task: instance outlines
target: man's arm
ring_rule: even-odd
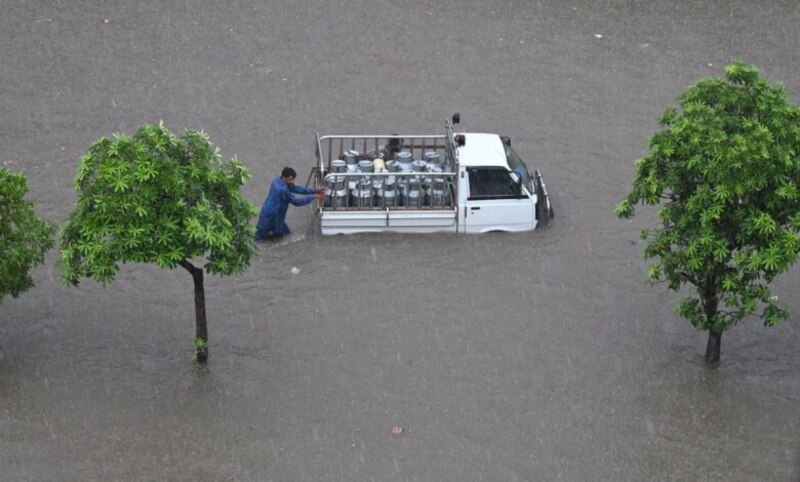
[[[292,185],[288,186],[290,191],[293,193],[298,194],[314,194],[318,191],[317,190],[310,188],[308,188],[303,186],[299,186],[295,184],[296,185]]]
[[[309,204],[314,201],[315,197],[315,191],[311,190],[310,194],[305,192],[307,188],[303,188],[303,194],[301,195],[295,194],[296,190],[295,192],[290,185],[287,189],[283,189],[281,193],[284,200],[289,203],[296,206],[303,206]]]

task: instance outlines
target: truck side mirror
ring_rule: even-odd
[[[513,171],[508,173],[512,181],[511,185],[509,187],[509,194],[513,195],[519,198],[526,197],[522,193],[522,187],[520,175]]]
[[[508,147],[511,147],[511,141],[510,137],[506,136],[501,136],[501,139],[504,145]]]
[[[454,113],[452,117],[452,123],[453,125],[461,123],[460,122],[460,114],[458,113]]]

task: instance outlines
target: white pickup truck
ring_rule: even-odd
[[[459,115],[455,114],[445,125],[445,135],[316,135],[316,164],[309,177],[317,185],[326,187],[324,201],[318,203],[320,227],[323,235],[375,232],[430,233],[437,232],[476,233],[530,231],[553,217],[553,212],[543,179],[538,169],[531,172],[511,147],[509,138],[495,134],[454,132],[453,126],[459,123]]]

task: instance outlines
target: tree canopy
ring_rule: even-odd
[[[63,231],[60,262],[63,280],[76,285],[81,277],[91,278],[105,285],[114,279],[121,262],[153,263],[166,270],[181,265],[194,277],[198,352],[202,349],[205,357],[207,337],[202,275],[204,270],[212,274],[224,276],[244,273],[255,251],[251,221],[256,213],[255,207],[242,196],[240,189],[250,177],[246,167],[236,158],[223,162],[219,151],[202,131],[186,130],[180,138],[176,136],[161,123],[141,126],[134,135],[120,134],[98,139],[80,159],[74,184],[79,197]],[[203,259],[202,269],[191,264],[194,259]]]
[[[642,232],[645,258],[654,260],[647,275],[652,282],[665,281],[673,291],[688,283],[696,288],[697,296],[685,297],[675,310],[699,329],[710,331],[706,361],[718,361],[720,334],[749,315],[757,314],[765,325],[773,325],[788,317],[788,310],[770,292],[769,283],[793,264],[800,248],[800,110],[790,102],[786,88],[764,80],[756,67],[737,61],[725,67],[724,78],[702,78],[679,96],[680,108],[670,107],[659,118],[661,129],[650,139],[649,153],[637,161],[632,190],[615,209],[621,218],[633,217],[635,204],[660,205],[660,225]]]
[[[56,227],[53,223],[36,216],[33,203],[25,198],[28,191],[27,182],[24,174],[12,172],[5,168],[0,168],[0,304],[7,293],[15,297],[35,285],[29,271],[43,263],[46,252],[53,246]]]
[[[61,262],[65,282],[74,283],[84,276],[105,284],[113,279],[121,262],[154,263],[164,269],[174,268],[180,261],[206,257],[204,268],[211,274],[227,275],[243,273],[256,251],[252,240],[253,230],[250,222],[255,215],[255,207],[241,195],[240,188],[250,177],[246,167],[236,158],[223,162],[218,148],[214,148],[203,131],[187,130],[179,139],[161,124],[141,126],[134,135],[119,134],[98,139],[80,160],[74,184],[79,197],[63,231]]]

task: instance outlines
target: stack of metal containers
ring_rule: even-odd
[[[325,178],[325,207],[406,207],[445,206],[450,204],[451,200],[450,180],[438,174],[443,172],[440,153],[433,151],[426,152],[423,159],[414,160],[412,151],[402,151],[395,153],[394,158],[387,161],[380,157],[362,156],[356,149],[344,152],[341,159],[331,161],[330,172]],[[366,174],[379,173],[386,173],[381,176],[357,176],[352,174]],[[348,176],[337,176],[337,174],[351,174]]]

